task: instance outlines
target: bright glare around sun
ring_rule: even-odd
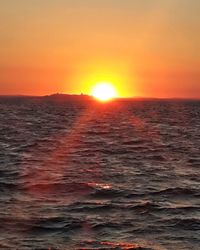
[[[117,97],[117,93],[115,88],[111,83],[105,82],[101,82],[99,83],[98,83],[93,87],[92,92],[92,96],[101,101],[108,101],[116,97]]]

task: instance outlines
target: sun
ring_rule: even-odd
[[[98,83],[93,87],[92,92],[92,96],[101,101],[108,101],[116,97],[117,97],[117,93],[115,87],[111,84],[113,83],[105,82],[102,82]]]

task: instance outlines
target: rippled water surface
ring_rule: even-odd
[[[199,171],[200,161],[200,102],[178,101],[118,101],[106,104],[100,104],[90,101],[58,103],[49,103],[39,100],[30,100],[16,101],[0,99],[0,249],[133,249],[200,249],[200,175]]]

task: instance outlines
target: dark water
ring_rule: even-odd
[[[133,249],[200,249],[200,175],[199,171],[200,161],[200,102],[173,101],[125,102],[115,102],[107,104],[100,104],[89,102],[47,103],[40,101],[23,101],[19,102],[0,100],[0,249]]]

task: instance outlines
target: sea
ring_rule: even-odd
[[[0,97],[0,249],[76,250],[108,249],[123,250],[133,249],[148,250],[200,250],[200,101],[190,100],[115,100],[106,103],[102,103],[92,100],[76,100],[56,101],[39,98],[11,98]]]

